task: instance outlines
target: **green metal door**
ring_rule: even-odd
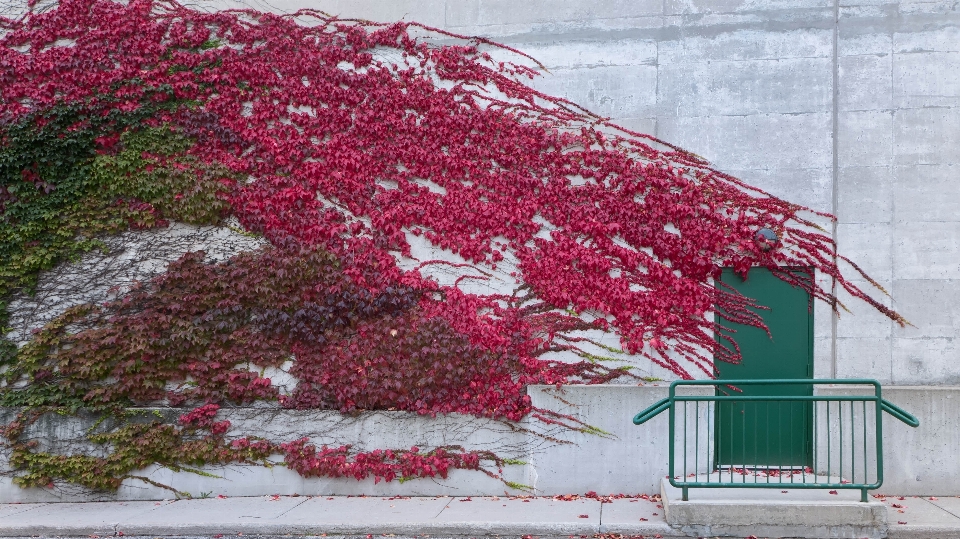
[[[722,274],[722,281],[768,309],[756,310],[770,330],[770,334],[759,328],[717,320],[736,332],[722,331],[736,340],[742,354],[742,363],[736,364],[717,361],[718,379],[812,379],[813,325],[812,306],[808,292],[782,281],[767,268],[751,268],[746,281],[726,267]],[[768,402],[762,401],[730,401],[719,403],[715,409],[715,464],[721,467],[767,468],[774,467],[802,467],[812,465],[812,406],[809,401]],[[721,388],[725,393],[752,396],[812,395],[812,385],[783,386],[750,385],[737,388]],[[813,270],[784,268],[800,278],[810,279]]]

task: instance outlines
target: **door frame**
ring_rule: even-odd
[[[814,435],[813,415],[812,402],[804,411],[804,431],[803,452],[801,456],[802,465],[780,465],[755,463],[758,469],[762,468],[797,469],[808,466],[812,466]],[[805,379],[813,380],[814,376],[814,347],[815,343],[814,334],[815,317],[814,312],[814,299],[808,291],[808,324],[806,337],[808,353]],[[713,433],[714,439],[713,470],[736,467],[738,463],[720,463],[720,451],[716,444],[718,440],[722,440],[720,433],[721,424],[720,417],[721,412],[720,401],[716,401],[712,415],[714,426]],[[816,278],[815,267],[793,266],[780,266],[780,271],[798,271],[807,273],[812,280]],[[750,271],[759,269],[773,273],[771,269],[761,266],[753,266]],[[720,324],[720,316],[717,308],[714,315],[716,323]],[[715,367],[717,375],[716,381],[722,381],[720,369]],[[721,338],[719,328],[714,336],[719,343]],[[715,390],[715,395],[722,395],[719,384]],[[723,267],[723,272],[729,271],[738,276],[731,268]],[[781,280],[785,286],[796,286]],[[720,287],[720,280],[715,282],[715,287]],[[735,455],[732,449],[730,459]],[[741,449],[742,453],[746,454],[746,449]],[[746,467],[746,463],[741,463],[742,467]],[[728,401],[732,405],[737,403]],[[763,305],[769,307],[774,305]],[[812,385],[810,389],[812,395]]]

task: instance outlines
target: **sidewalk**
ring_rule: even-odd
[[[306,535],[421,536],[440,537],[475,536],[592,538],[597,534],[670,538],[683,537],[667,526],[658,497],[597,498],[572,495],[551,497],[420,497],[414,498],[295,496],[246,497],[156,501],[43,504],[0,504],[0,537],[52,536],[77,537],[143,536],[202,536],[206,537]],[[960,539],[960,498],[887,497],[884,501],[888,508],[889,539]]]

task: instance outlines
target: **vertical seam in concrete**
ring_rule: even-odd
[[[656,103],[654,109],[654,117],[653,136],[658,139],[660,138],[659,131],[660,105],[661,101],[660,89],[659,85],[660,79],[659,48],[660,40],[656,39],[656,60],[657,70],[655,94],[656,96]]]
[[[839,177],[839,157],[838,153],[839,143],[839,117],[838,113],[839,99],[839,0],[834,0],[833,60],[832,65],[833,96],[832,111],[832,207],[831,212],[834,217],[832,224],[832,236],[836,251],[839,247],[838,240],[838,223],[839,219],[838,210],[839,187],[838,183]],[[837,340],[838,318],[835,304],[831,312],[831,378],[837,378]],[[838,292],[836,277],[831,280],[831,292],[835,299]],[[833,260],[835,265],[840,261],[834,255]]]
[[[895,32],[891,29],[890,50],[890,88],[891,126],[893,133],[890,178],[888,185],[890,189],[890,199],[891,203],[889,220],[890,224],[890,248],[891,270],[888,294],[890,299],[890,307],[896,310],[896,304],[894,296],[895,284],[895,274],[897,270],[896,247],[895,243],[898,237],[896,233],[897,226],[896,215],[896,190],[898,170],[896,155],[897,139],[896,141],[895,117],[897,109],[894,105],[894,47]],[[893,350],[895,342],[896,328],[895,322],[891,318],[889,322],[890,328],[890,336],[888,349],[889,369],[889,380],[891,384],[895,384]]]
[[[655,98],[655,104],[653,113],[654,117],[653,135],[655,138],[659,138],[659,121],[661,113],[660,103],[661,103],[660,88],[659,84],[660,80],[659,48],[660,42],[660,35],[655,40],[656,54],[656,75]],[[666,0],[662,0],[661,5],[661,29],[666,25],[665,6]]]

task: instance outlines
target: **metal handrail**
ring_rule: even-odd
[[[919,420],[898,406],[882,398],[881,385],[875,380],[865,379],[775,380],[684,380],[671,383],[668,397],[660,400],[633,417],[633,423],[639,426],[667,410],[670,419],[669,462],[669,482],[682,490],[684,500],[688,500],[688,488],[781,488],[860,489],[862,501],[867,502],[867,491],[879,488],[883,482],[882,411],[914,428],[919,427]],[[799,411],[804,418],[804,430],[808,417],[813,431],[808,450],[802,450],[803,466],[759,463],[758,437],[765,436],[767,448],[775,437],[780,453],[775,457],[782,460],[797,460],[792,446],[789,459],[783,451],[784,428],[780,422],[785,404],[789,415]],[[744,446],[739,450],[746,462],[749,449],[746,444],[748,402],[753,407],[754,431],[750,434],[754,442],[754,463],[740,462],[738,467],[732,461],[736,446],[731,437],[736,418],[742,416],[740,428]],[[810,386],[811,395],[740,395],[740,386]],[[827,396],[811,394],[817,385],[872,386],[872,394]],[[677,389],[686,386],[714,386],[716,395],[677,395]],[[720,461],[720,443],[730,445],[727,481],[724,481],[724,466]],[[680,474],[677,446],[678,432],[682,428],[683,475]],[[725,440],[719,421],[724,412],[729,412],[729,431]],[[766,413],[766,430],[757,428],[758,410]],[[867,420],[872,410],[874,444],[868,444],[871,426]],[[777,419],[771,427],[769,420],[775,403],[777,407]],[[705,476],[700,473],[701,448],[706,452],[703,456]],[[844,477],[846,455],[851,478]],[[694,474],[688,474],[688,464],[692,457]],[[868,445],[874,445],[874,455],[868,454]],[[871,457],[875,463],[872,475],[869,465]],[[737,417],[733,412],[738,405],[741,409]],[[689,408],[692,402],[694,409],[692,419]],[[695,435],[689,436],[691,425]],[[769,403],[765,409],[761,403]],[[861,458],[856,460],[858,450]]]

